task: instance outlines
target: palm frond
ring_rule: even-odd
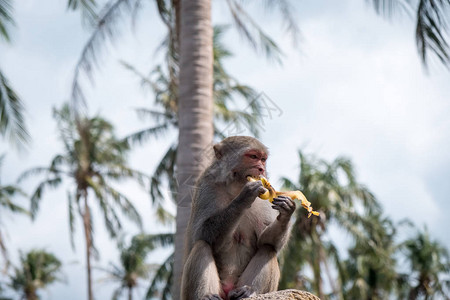
[[[411,2],[407,0],[406,1],[402,0],[366,0],[366,2],[371,2],[376,13],[381,15],[389,19],[396,15],[403,14],[401,13],[411,14],[412,9],[408,2]]]
[[[141,217],[139,213],[130,200],[124,195],[110,186],[105,185],[103,188],[108,195],[112,197],[112,198],[119,207],[120,208],[122,213],[126,216],[132,221],[136,223],[142,231],[142,221]]]
[[[428,65],[428,50],[435,54],[442,64],[448,68],[450,68],[450,47],[448,42],[449,40],[449,26],[450,2],[445,0],[420,0],[418,5],[417,12],[416,37],[416,42],[418,50],[425,67]]]
[[[69,226],[70,238],[71,246],[74,251],[75,249],[74,235],[75,233],[75,219],[74,203],[72,194],[68,191],[67,190],[68,206]]]
[[[5,76],[0,72],[0,135],[7,137],[12,144],[20,148],[26,145],[30,141],[30,137],[25,125],[24,116],[23,118],[24,108],[22,102],[18,96],[13,90]]]
[[[8,270],[8,269],[10,265],[9,255],[8,251],[6,247],[5,241],[3,237],[2,231],[0,229],[0,252],[4,260],[4,270],[1,270],[5,272]],[[1,293],[1,288],[0,291]]]
[[[175,216],[168,211],[161,205],[159,205],[156,210],[156,215],[159,221],[160,220],[165,225],[174,223],[175,221]]]
[[[163,247],[173,246],[174,242],[174,233],[160,233],[158,234],[139,234],[133,237],[131,243],[130,248],[137,249],[145,249],[145,251],[150,251]]]
[[[68,0],[68,9],[73,10],[81,10],[82,15],[84,20],[86,20],[90,24],[94,24],[97,18],[96,9],[96,1],[94,0]]]
[[[43,192],[46,187],[53,188],[53,189],[60,185],[62,181],[62,177],[57,177],[53,178],[47,179],[41,182],[35,190],[30,200],[31,202],[30,212],[33,219],[34,219],[36,215],[39,208],[39,204],[42,197]]]
[[[4,0],[0,1],[0,37],[2,37],[5,41],[10,42],[9,27],[13,25],[14,27],[15,23],[12,16],[13,10],[12,1],[10,0]]]
[[[131,143],[131,144],[135,144],[137,143],[141,145],[148,141],[151,137],[157,138],[165,134],[169,128],[169,125],[166,121],[165,123],[158,125],[154,127],[144,129],[129,135],[125,139]]]
[[[80,105],[85,106],[85,98],[80,80],[82,74],[86,74],[92,82],[92,70],[96,65],[99,57],[106,46],[104,45],[108,41],[113,43],[118,34],[119,36],[121,26],[119,21],[124,18],[125,14],[129,13],[133,11],[133,5],[138,0],[117,0],[113,1],[109,1],[101,11],[99,15],[95,29],[82,51],[81,55],[76,65],[72,86],[71,98],[76,111],[79,111]]]
[[[156,86],[154,82],[147,76],[143,74],[135,67],[129,63],[128,63],[124,61],[120,61],[120,62],[126,69],[132,73],[140,79],[140,83],[142,87],[146,87],[147,86],[154,90]]]
[[[166,121],[170,120],[173,116],[173,114],[166,112],[157,111],[152,109],[143,108],[139,108],[135,110],[137,114],[139,119],[143,120],[147,119],[152,120],[159,122],[162,120],[166,120]]]
[[[244,36],[246,40],[256,51],[261,52],[269,59],[272,59],[277,62],[281,64],[281,58],[282,54],[281,50],[277,45],[260,27],[251,17],[241,6],[237,1],[233,0],[226,0],[231,13],[235,25],[240,34]]]
[[[168,149],[159,163],[151,177],[150,192],[151,197],[153,202],[159,202],[163,199],[162,186],[162,179],[165,178],[168,180],[169,188],[171,193],[175,194],[177,190],[177,184],[174,179],[175,170],[176,154],[178,146],[177,144],[172,144]]]
[[[154,296],[159,294],[160,299],[168,299],[170,293],[170,289],[172,285],[174,255],[173,252],[160,266],[156,272],[148,289],[146,295],[146,299],[152,299]],[[160,286],[163,285],[162,290],[161,290]]]
[[[15,196],[13,195],[21,194],[22,196],[26,196],[26,195],[22,190],[15,186],[0,186],[0,206],[7,209],[13,213],[17,213],[30,214],[28,210],[27,210],[21,206],[14,203],[10,198],[10,196]]]

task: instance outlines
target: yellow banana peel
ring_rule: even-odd
[[[319,212],[313,210],[310,202],[306,198],[302,192],[297,190],[293,191],[277,192],[272,186],[268,180],[263,176],[257,177],[247,176],[247,181],[261,181],[263,185],[267,190],[265,193],[259,195],[259,198],[273,202],[273,199],[279,196],[287,196],[294,200],[300,200],[302,207],[308,211],[308,219],[312,214],[319,217]]]

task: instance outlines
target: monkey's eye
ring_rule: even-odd
[[[251,154],[250,157],[252,159],[256,159],[259,157],[257,155]]]
[[[261,160],[262,162],[266,162],[267,158],[262,158]]]

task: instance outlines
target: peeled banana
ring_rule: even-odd
[[[309,202],[301,191],[295,191],[277,192],[272,186],[267,179],[263,176],[257,177],[247,176],[247,181],[261,181],[263,185],[267,190],[265,193],[259,195],[259,198],[273,202],[273,199],[279,196],[287,196],[294,200],[298,199],[301,203],[302,207],[308,211],[308,219],[312,214],[319,217],[319,212],[312,210],[311,203]]]

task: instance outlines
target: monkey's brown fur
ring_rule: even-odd
[[[287,197],[276,198],[272,204],[268,201],[256,200],[258,195],[266,191],[260,181],[247,182],[246,176],[266,175],[265,164],[268,152],[266,147],[256,139],[251,137],[237,136],[227,138],[214,147],[215,159],[198,180],[194,197],[190,221],[187,229],[186,258],[183,274],[181,292],[181,300],[218,299],[240,299],[251,295],[275,291],[278,285],[279,273],[277,254],[287,241],[290,217],[295,209],[295,204]]]

